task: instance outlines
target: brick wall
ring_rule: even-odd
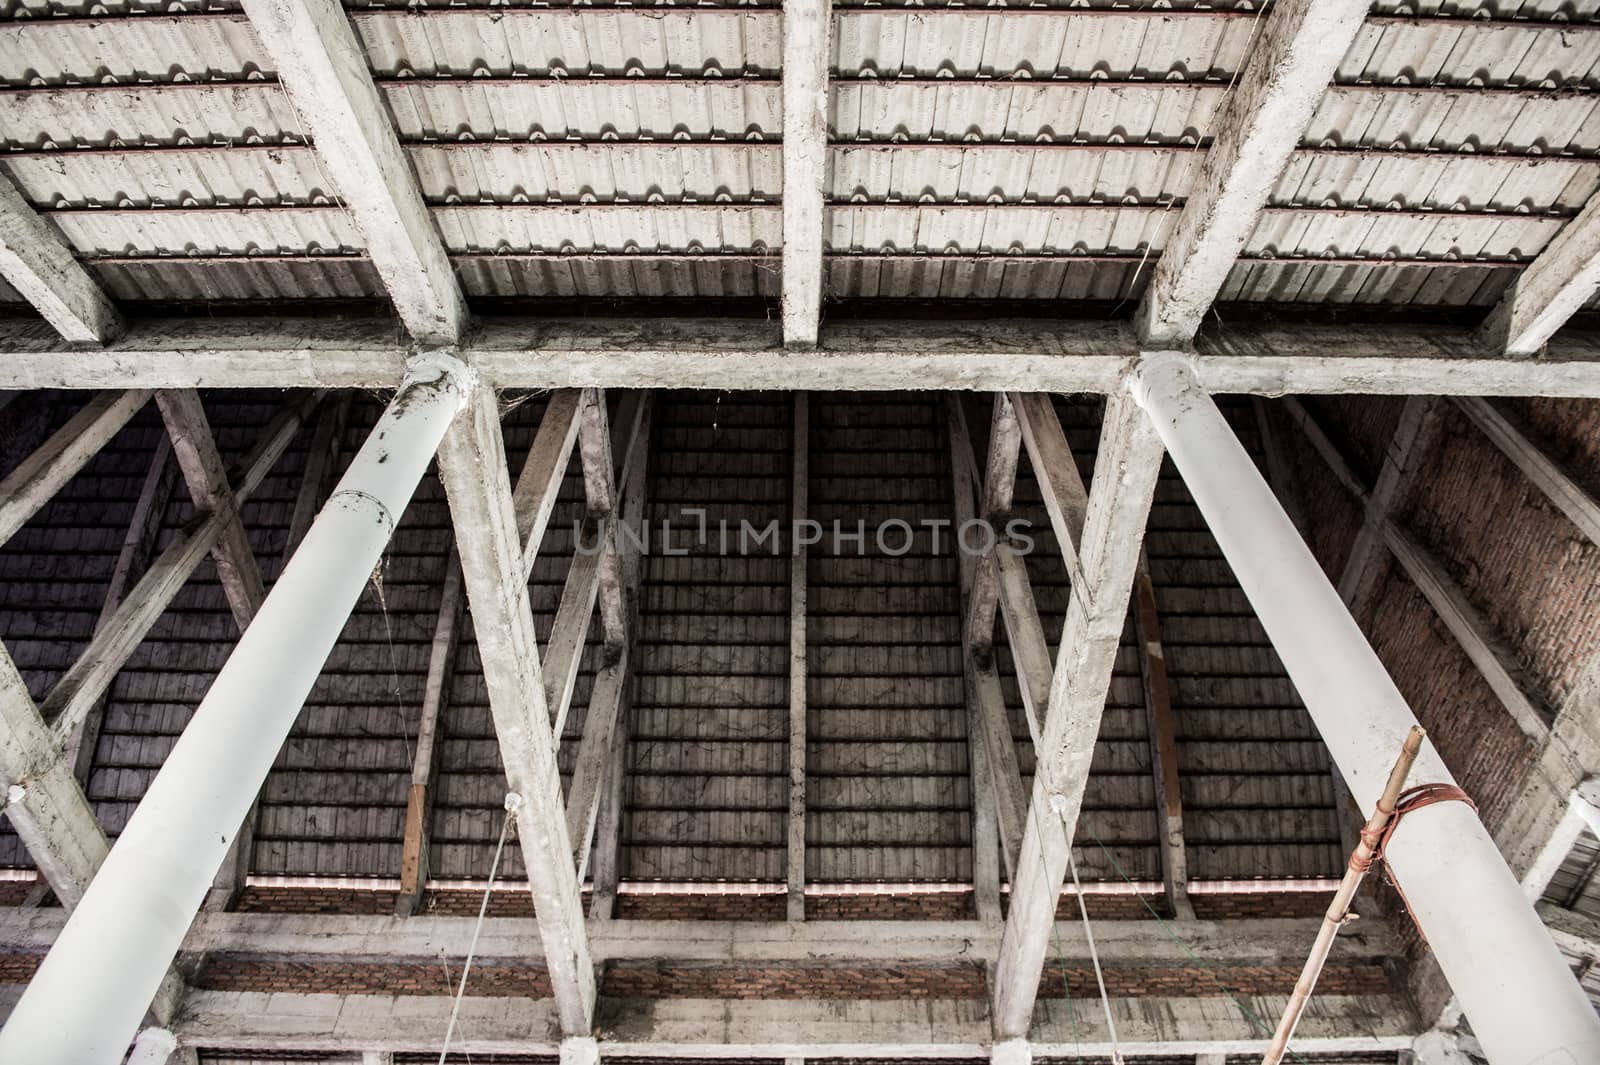
[[[1112,997],[1216,996],[1224,994],[1245,995],[1286,995],[1292,990],[1300,974],[1300,967],[1239,967],[1213,968],[1196,965],[1192,967],[1147,967],[1105,968],[1103,972],[1107,993]],[[1317,993],[1325,995],[1378,995],[1391,993],[1392,987],[1384,970],[1377,965],[1327,965],[1318,980]],[[1048,962],[1040,980],[1040,998],[1063,998],[1063,975],[1072,998],[1098,997],[1098,986],[1093,969],[1087,966],[1066,966]]]
[[[971,891],[905,895],[865,894],[842,895],[834,894],[807,896],[805,903],[807,919],[817,920],[968,920],[977,918]]]
[[[761,967],[712,965],[700,966],[620,964],[608,967],[602,981],[602,994],[627,998],[704,997],[742,999],[901,999],[910,998],[981,999],[986,995],[983,968],[975,965],[873,966],[847,967],[788,965]]]
[[[786,896],[779,894],[757,895],[731,894],[645,894],[623,893],[617,896],[613,915],[619,919],[654,920],[698,920],[757,921],[784,920],[786,916]]]
[[[1194,894],[1189,897],[1197,918],[1208,920],[1247,918],[1276,918],[1319,917],[1324,915],[1334,893],[1310,892],[1262,892],[1234,894]]]
[[[327,914],[360,915],[393,914],[398,892],[334,888],[288,888],[251,886],[241,893],[236,909],[240,912],[253,912],[287,914]]]
[[[35,886],[35,882],[15,880],[0,881],[0,906],[17,906],[22,904]]]
[[[43,959],[43,954],[0,954],[0,984],[16,984],[29,982]]]
[[[1091,919],[1118,920],[1155,920],[1152,910],[1163,917],[1171,917],[1164,894],[1128,895],[1091,894],[1086,896],[1086,907]],[[1063,893],[1058,901],[1056,916],[1059,921],[1081,921],[1082,914],[1079,907],[1077,897],[1068,891]],[[1002,910],[1009,911],[1009,896],[1004,896]]]
[[[196,987],[224,991],[262,991],[307,993],[442,996],[453,995],[460,977],[460,958],[428,963],[387,964],[327,962],[290,962],[235,955],[213,955],[193,981]],[[469,977],[468,995],[483,997],[548,997],[551,993],[546,972],[541,966],[475,962]]]
[[[1532,682],[1534,699],[1553,712],[1600,649],[1600,550],[1580,534],[1451,402],[1441,400],[1437,435],[1416,461],[1415,475],[1396,506],[1395,517],[1442,560],[1453,579],[1483,612]],[[1395,566],[1380,585],[1371,617],[1362,619],[1376,650],[1458,779],[1479,804],[1484,821],[1493,829],[1505,814],[1531,764],[1532,747],[1415,586]],[[1273,418],[1308,522],[1312,547],[1331,575],[1337,576],[1359,523],[1356,508],[1292,425],[1282,416]],[[1496,404],[1544,450],[1592,487],[1600,487],[1600,405],[1590,401],[1520,400]],[[1398,418],[1399,400],[1365,397],[1307,399],[1307,406],[1370,484],[1376,474]]]

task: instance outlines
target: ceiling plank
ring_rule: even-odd
[[[380,99],[363,50],[337,0],[244,0],[243,8],[277,70],[278,78],[311,134],[317,152],[365,238],[368,253],[385,286],[396,311],[413,338],[423,344],[454,344],[462,338],[469,317],[465,300],[439,234],[425,204],[411,162],[400,147],[386,103]]]
[[[1199,178],[1186,200],[1152,275],[1151,283],[1137,314],[1141,343],[1148,349],[1184,347],[1192,341],[1257,222],[1271,192],[1300,141],[1338,65],[1360,29],[1370,5],[1363,0],[1285,0],[1270,7],[1259,30],[1259,38],[1214,127],[1218,131]]]

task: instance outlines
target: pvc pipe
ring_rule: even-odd
[[[1154,424],[1364,813],[1370,815],[1383,789],[1389,767],[1416,719],[1327,578],[1208,394],[1201,388],[1186,355],[1156,352],[1140,358],[1128,386]],[[1478,817],[1462,802],[1443,802],[1406,815],[1392,837],[1388,862],[1486,1054],[1494,1065],[1569,1065],[1600,1060],[1600,1021]],[[1432,742],[1425,744],[1410,780],[1415,783],[1454,783]]]
[[[404,381],[209,690],[0,1033],[0,1061],[48,1065],[118,1065],[290,729],[450,423],[463,405],[474,375],[461,362],[442,354],[415,356]]]

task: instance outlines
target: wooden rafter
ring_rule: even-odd
[[[634,635],[638,627],[639,567],[623,567],[620,545],[609,556],[616,562],[617,602],[621,631],[615,656],[608,651],[592,688],[567,797],[567,824],[581,881],[585,872],[614,765],[613,735],[627,726],[621,721],[629,702],[637,660]],[[613,427],[624,458],[619,485],[616,468],[612,466],[606,491],[617,509],[607,516],[614,530],[621,519],[621,510],[631,498],[642,498],[648,469],[650,428],[653,414],[653,395],[638,392],[629,394],[622,403],[622,415]],[[596,581],[602,592],[602,610],[604,601],[604,577]],[[602,571],[608,556],[601,554]],[[611,543],[619,542],[614,532]]]
[[[40,707],[59,743],[66,742],[218,540],[234,512],[224,509],[202,516],[160,554],[117,607],[111,621],[98,630],[88,646],[51,691]],[[241,505],[263,481],[294,438],[303,421],[321,398],[319,393],[309,393],[289,405],[266,428],[245,461],[239,483],[232,485],[233,500]]]
[[[113,623],[118,608],[134,582],[147,570],[153,557],[167,507],[176,485],[177,469],[173,462],[170,439],[163,437],[158,443],[134,508],[95,629],[97,635]],[[110,690],[97,699],[73,731],[64,748],[64,755],[80,782],[87,783]]]
[[[465,597],[460,559],[452,549],[449,556],[429,654],[429,660],[408,793],[401,863],[401,884],[396,900],[396,916],[411,916],[417,908],[428,880],[432,813],[437,792],[436,780],[440,761],[436,756],[441,719],[449,703],[463,621]]]
[[[786,911],[789,921],[805,919],[805,895],[808,722],[808,545],[792,532],[810,515],[810,410],[808,393],[796,392],[792,402],[789,598],[788,715],[788,799],[786,853]]]
[[[996,395],[988,461],[981,482],[972,439],[959,398],[948,400],[954,502],[953,549],[957,552],[963,599],[963,670],[968,702],[969,745],[980,749],[974,758],[974,785],[988,788],[983,815],[994,817],[1008,877],[1015,879],[1027,801],[1004,695],[992,654],[995,614],[1001,584],[997,553],[1013,493],[1021,435],[1010,399]],[[963,543],[963,532],[971,522],[987,522],[990,532]],[[988,548],[976,556],[969,550],[973,541]]]
[[[1133,597],[1141,674],[1159,827],[1159,849],[1167,906],[1180,918],[1191,919],[1195,916],[1187,894],[1187,864],[1175,729],[1170,687],[1161,634],[1160,616],[1146,553],[1141,549]]]
[[[1600,546],[1600,502],[1561,465],[1542,450],[1492,401],[1479,397],[1457,397],[1455,404],[1556,508],[1560,510],[1591,543]]]

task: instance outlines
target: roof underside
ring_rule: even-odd
[[[957,563],[948,532],[935,543],[925,527],[904,556],[880,551],[871,532],[882,521],[949,520],[953,505],[943,398],[903,394],[816,394],[810,405],[811,517],[850,532],[865,522],[865,544],[813,547],[808,577],[807,883],[971,884],[973,853]],[[680,392],[659,396],[647,489],[649,521],[674,530],[644,560],[638,691],[631,712],[621,873],[628,880],[784,882],[788,767],[788,560],[760,547],[721,554],[718,528],[789,520],[792,405],[784,394]],[[1343,863],[1327,756],[1283,669],[1183,485],[1169,469],[1158,490],[1146,540],[1171,682],[1190,874],[1196,881],[1337,876]],[[451,540],[444,494],[431,474],[412,503],[266,783],[252,869],[256,875],[397,880],[418,717]],[[0,636],[41,700],[87,643],[162,425],[152,409],[136,420],[0,552]],[[237,631],[210,563],[204,564],[114,684],[87,791],[109,835],[122,827],[232,648]],[[1131,623],[1117,662],[1084,807],[1076,858],[1085,879],[1160,885],[1159,841],[1143,686]],[[436,881],[482,881],[490,874],[506,787],[475,645],[467,635],[442,723],[431,869]],[[269,579],[277,573],[306,455],[305,433],[243,509],[254,548]],[[576,457],[529,584],[541,644],[548,639],[584,504]],[[1025,455],[1016,500],[1038,543],[1027,562],[1047,634],[1058,635],[1070,587]],[[229,395],[208,405],[225,458],[237,460],[280,405],[279,397]],[[563,774],[571,774],[600,648],[596,628],[588,644],[560,752]],[[1094,462],[1099,400],[1058,401],[1058,410],[1087,478]],[[1035,753],[1004,642],[998,656],[1023,775],[1031,775]],[[544,406],[536,396],[509,411],[506,434],[515,469]],[[360,444],[381,406],[362,400],[345,425],[346,456]],[[167,509],[161,544],[179,534],[192,511],[181,491]],[[0,836],[0,865],[31,865],[8,823]],[[1250,406],[1231,408],[1247,447],[1260,448]],[[521,880],[521,853],[506,849],[500,876]],[[697,545],[695,509],[704,509],[710,535]],[[78,405],[59,403],[58,422]]]
[[[770,304],[778,294],[782,230],[781,11],[775,3],[676,6],[346,5],[465,292],[473,300],[702,297]],[[928,298],[1136,302],[1197,175],[1222,105],[1257,36],[1259,8],[1184,3],[1136,11],[1094,6],[834,6],[824,290],[831,299]],[[245,16],[227,1],[202,5],[11,3],[0,36],[0,164],[115,299],[128,304],[385,298],[383,287]],[[1488,307],[1600,185],[1600,3],[1508,0],[1486,5],[1376,3],[1220,295],[1221,302],[1349,303],[1471,308]]]

